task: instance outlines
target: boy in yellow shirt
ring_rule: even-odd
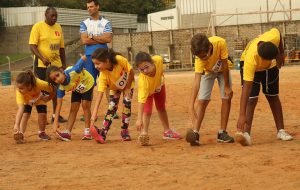
[[[142,131],[139,137],[140,143],[145,146],[149,144],[148,130],[152,113],[153,99],[154,99],[157,111],[160,119],[164,128],[163,139],[181,139],[180,135],[172,129],[170,129],[169,124],[168,117],[165,106],[166,97],[166,93],[164,80],[163,69],[163,60],[161,56],[151,56],[147,53],[143,52],[139,52],[136,56],[135,61],[136,65],[140,72],[139,76],[138,89],[138,117],[136,123],[137,128]]]
[[[193,146],[200,146],[199,138],[200,138],[199,132],[204,116],[206,108],[210,100],[211,94],[215,79],[217,79],[219,84],[222,99],[221,118],[221,128],[217,135],[217,141],[229,143],[230,142],[234,142],[233,138],[227,134],[226,130],[230,111],[232,94],[230,73],[228,67],[228,54],[227,45],[225,39],[215,36],[208,38],[202,34],[196,34],[191,41],[191,50],[193,55],[197,56],[195,62],[195,76],[192,93],[190,111],[194,120],[193,125],[193,129],[187,129],[186,140]],[[197,104],[196,111],[194,107],[195,101]],[[198,98],[196,102],[196,97]]]
[[[244,63],[242,74],[243,82],[243,86],[240,104],[240,112],[237,127],[238,131],[235,136],[237,142],[244,146],[249,146],[251,143],[250,132],[255,108],[257,103],[260,90],[260,83],[262,86],[262,90],[266,97],[271,108],[276,125],[277,131],[277,138],[283,140],[291,140],[294,138],[284,130],[283,117],[281,103],[278,95],[279,93],[279,70],[284,63],[284,52],[282,38],[278,29],[273,28],[251,41],[243,53],[241,59]]]

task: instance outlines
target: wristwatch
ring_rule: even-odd
[[[90,39],[93,39],[93,34],[92,34],[88,36]]]

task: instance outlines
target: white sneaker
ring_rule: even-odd
[[[235,135],[235,138],[236,142],[240,143],[242,146],[250,146],[251,144],[251,138],[249,134],[250,133],[244,132],[245,133],[239,132],[238,131]]]
[[[85,128],[84,130],[84,134],[82,138],[82,140],[92,140],[92,138],[89,128]]]
[[[293,137],[289,134],[283,129],[280,129],[277,134],[277,138],[284,141],[288,141],[293,140]]]

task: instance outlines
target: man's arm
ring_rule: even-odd
[[[110,43],[112,40],[112,33],[104,33],[103,35],[99,36],[93,36],[93,39],[99,43]]]
[[[244,126],[247,124],[246,113],[247,106],[250,95],[252,89],[253,81],[245,81],[244,79],[243,84],[242,92],[240,102],[240,112],[237,125],[237,130],[243,132],[244,130]]]
[[[224,83],[224,88],[225,96],[231,98],[233,93],[232,94],[232,90],[230,86],[229,79],[229,74],[228,63],[228,59],[221,59],[223,67],[224,82],[225,84]]]
[[[30,49],[32,53],[36,56],[43,62],[45,66],[47,66],[52,63],[48,60],[48,59],[41,55],[37,48],[37,45],[33,44],[30,44]]]
[[[279,53],[276,59],[277,65],[278,68],[282,68],[280,67],[284,65],[284,49],[283,42],[281,34],[280,35],[280,40],[278,50],[279,48]]]
[[[90,45],[101,44],[110,43],[112,40],[112,33],[105,33],[101,36],[92,36],[92,38],[89,37],[87,33],[81,33],[81,40],[82,44],[86,45]]]
[[[195,73],[195,76],[192,89],[192,93],[190,101],[190,110],[192,118],[193,120],[195,116],[196,117],[197,117],[194,107],[195,101],[199,91],[201,78],[201,73]]]
[[[65,49],[64,48],[60,48],[59,52],[60,50],[60,57],[62,64],[62,68],[65,69],[66,69],[66,62]]]

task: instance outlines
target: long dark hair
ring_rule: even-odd
[[[95,50],[92,55],[92,59],[95,59],[99,61],[104,62],[108,59],[111,63],[112,65],[116,65],[118,63],[116,59],[116,55],[119,55],[112,49],[103,48],[99,48]]]
[[[36,87],[36,79],[32,71],[30,70],[26,70],[28,71],[24,71],[18,74],[16,78],[16,84],[18,84],[23,85],[27,87],[31,86],[32,88]]]
[[[46,80],[50,85],[54,85],[57,84],[53,81],[52,80],[50,77],[50,75],[52,72],[56,72],[57,71],[61,72],[63,71],[59,68],[55,66],[51,66],[47,68],[46,73]]]

